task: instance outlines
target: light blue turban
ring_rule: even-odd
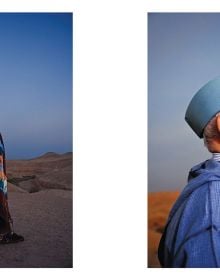
[[[201,138],[203,138],[203,131],[208,122],[216,115],[216,113],[220,112],[220,77],[219,77],[210,81],[201,88],[199,90],[193,97],[188,106],[187,111],[186,109],[185,119],[186,121],[195,133]]]

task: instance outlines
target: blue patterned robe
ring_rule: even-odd
[[[170,212],[167,223],[158,248],[158,256],[162,267],[170,267],[177,268],[184,267],[195,268],[193,267],[201,268],[205,267],[209,268],[220,267],[220,162],[210,159],[192,168],[189,174],[188,183],[180,195]]]

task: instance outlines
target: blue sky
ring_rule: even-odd
[[[14,159],[31,158],[50,151],[60,153],[72,151],[72,13],[0,13],[0,96],[1,100],[0,121],[0,130],[4,139],[6,151],[6,155],[8,159]]]
[[[199,139],[184,120],[185,112],[190,100],[200,87],[210,80],[220,75],[220,13],[150,13],[148,16],[148,152],[148,190],[153,191],[181,189],[185,186],[189,169],[194,165],[211,157],[211,155],[204,146],[203,140]]]

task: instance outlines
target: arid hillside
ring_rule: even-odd
[[[176,200],[179,194],[179,192],[153,192],[148,194],[148,267],[160,267],[160,265],[157,256],[157,251],[160,239],[170,210],[173,204]]]
[[[61,189],[72,190],[72,152],[62,154],[52,153],[54,152],[49,152],[39,157],[27,160],[6,160],[8,182],[22,189],[28,192],[36,192],[40,190],[47,189]],[[9,183],[9,189],[10,185]]]
[[[6,160],[8,183],[8,195],[9,209],[14,222],[14,231],[24,236],[24,242],[1,245],[1,251],[4,258],[0,258],[0,268],[68,268],[72,267],[72,152],[63,154],[50,152],[36,158],[27,160]]]

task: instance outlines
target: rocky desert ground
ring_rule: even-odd
[[[39,157],[26,160],[6,160],[8,183],[8,195],[9,207],[14,223],[14,231],[24,236],[24,242],[4,245],[0,245],[0,252],[2,257],[0,259],[0,268],[32,268],[51,268],[53,267],[72,268],[72,152],[61,154],[49,152]]]
[[[153,192],[148,194],[148,267],[150,268],[154,268],[160,267],[159,261],[157,257],[157,251],[160,239],[170,210],[173,204],[176,200],[179,194],[180,193],[176,191],[174,192]]]

